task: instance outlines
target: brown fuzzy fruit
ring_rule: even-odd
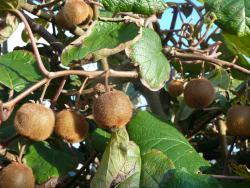
[[[16,113],[14,121],[14,125],[16,129],[17,133],[28,138],[32,140],[39,141],[46,140],[52,133],[54,128],[55,120],[54,112],[50,109],[40,104],[29,103],[25,103],[27,104],[22,105],[18,111]]]
[[[184,90],[184,99],[187,105],[192,108],[204,108],[208,106],[212,103],[215,98],[215,90],[213,86],[209,80],[203,78],[201,79],[194,79],[190,81],[189,81]]]
[[[250,119],[250,107],[246,106],[236,105],[230,108],[227,113],[227,120],[226,122],[228,134],[236,136],[250,136],[250,123],[249,125]]]
[[[111,91],[104,94],[99,97],[94,101],[93,108],[93,113],[94,119],[99,126],[105,128],[119,128],[125,126],[130,120],[131,119],[133,110],[131,101],[127,95],[120,91]]]
[[[34,188],[35,186],[35,179],[33,175],[33,173],[31,169],[25,165],[14,162],[5,167],[0,173],[0,188]]]
[[[82,0],[68,0],[62,8],[58,13],[55,18],[55,22],[59,25],[67,29],[70,29],[72,26],[81,24],[87,20],[91,19],[91,18],[93,15],[93,11],[91,7],[86,3]]]
[[[184,82],[182,81],[177,80],[173,80],[169,83],[168,87],[168,91],[171,96],[176,97],[180,96],[183,92],[184,88]]]
[[[84,116],[81,115],[76,113],[77,112],[67,110],[63,110],[56,115],[55,132],[56,134],[70,143],[76,143],[81,141],[85,139],[88,133],[89,128]]]

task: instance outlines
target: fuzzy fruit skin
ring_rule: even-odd
[[[81,0],[68,0],[56,16],[55,18],[55,22],[61,26],[67,29],[70,29],[72,26],[81,24],[83,22],[87,20],[93,16],[93,11],[91,7],[83,1]]]
[[[133,106],[128,96],[122,92],[118,91],[114,90],[116,91],[111,91],[104,94],[99,97],[94,101],[93,108],[93,113],[94,119],[98,125],[102,128],[120,128],[126,125],[130,120],[132,116],[133,108]]]
[[[76,113],[77,112],[67,110],[63,110],[56,115],[55,132],[58,136],[64,139],[70,143],[77,143],[85,139],[88,133],[89,127],[87,121],[86,121],[84,116],[81,115]]]
[[[173,97],[177,97],[181,95],[183,93],[184,87],[184,82],[182,81],[177,80],[173,80],[169,83],[168,90],[169,94]]]
[[[14,162],[3,168],[3,169],[0,173],[0,188],[34,188],[35,186],[35,178],[34,178],[32,170],[28,167],[22,164],[21,164]]]
[[[48,138],[49,138],[53,131],[55,122],[55,117],[54,112],[50,109],[40,104],[30,103],[25,103],[27,104],[22,105],[16,113],[14,121],[14,125],[16,129],[17,133],[32,140],[38,141],[42,141],[47,139]]]
[[[228,134],[236,136],[250,136],[250,107],[241,105],[235,105],[230,108],[227,113],[227,122],[226,120],[227,130]]]
[[[184,100],[187,105],[192,108],[204,108],[208,106],[214,101],[215,97],[215,90],[213,86],[209,80],[202,78],[200,79],[194,79],[188,82],[189,83],[185,86],[184,93]]]

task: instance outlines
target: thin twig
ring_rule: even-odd
[[[54,1],[46,3],[39,5],[37,5],[37,8],[35,10],[37,11],[44,8],[49,8],[53,6],[62,1],[64,0],[54,0]]]
[[[55,105],[64,87],[66,83],[68,76],[64,76],[60,83],[60,84],[56,92],[56,93],[51,102],[54,106]]]
[[[77,95],[75,103],[75,106],[78,110],[80,98],[83,90],[84,89],[87,82],[89,78],[87,77],[86,77],[79,90]]]
[[[90,157],[83,165],[79,171],[77,173],[74,178],[70,179],[72,180],[68,182],[65,186],[66,187],[71,187],[74,183],[81,175],[84,171],[96,157],[98,153],[93,153]]]

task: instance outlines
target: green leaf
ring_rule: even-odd
[[[0,0],[0,10],[5,10],[3,11],[9,10],[13,10],[18,8],[20,4],[24,3],[27,1],[25,0],[6,0],[8,1],[4,0]]]
[[[107,132],[101,129],[97,128],[91,135],[92,144],[95,150],[102,153],[105,149],[110,137],[110,134]]]
[[[220,27],[222,30],[235,35],[241,36],[245,36],[250,35],[250,20],[249,22],[250,16],[250,1],[248,0],[205,0],[205,5],[206,9],[212,12],[216,15],[217,19],[216,22]]]
[[[224,32],[223,35],[226,41],[231,42],[231,44],[233,47],[233,48],[249,57],[250,57],[250,34],[247,36],[245,36],[241,37],[229,34]]]
[[[242,38],[246,38],[244,37],[239,37],[233,35],[226,34],[224,31],[223,33],[215,34],[212,37],[214,41],[219,41],[219,40],[223,42],[223,45],[221,45],[218,51],[219,51],[223,54],[219,57],[223,60],[232,62],[231,61],[237,56],[238,57],[237,61],[234,63],[236,64],[247,69],[250,69],[250,64],[246,58],[242,53],[244,53],[246,54],[248,49],[250,48],[246,46],[250,44],[246,42],[248,41],[246,40],[241,40]],[[247,76],[247,75],[237,70],[233,69],[231,71],[232,76],[237,79],[245,80]],[[235,40],[232,39],[232,35],[235,38]],[[245,45],[245,46],[243,45],[244,43]]]
[[[200,175],[192,174],[184,170],[170,170],[165,176],[163,179],[160,187],[164,188],[168,187],[166,188],[221,188],[218,181],[214,178],[210,176],[206,175]]]
[[[22,91],[25,88],[35,82],[43,78],[41,76],[35,59],[31,52],[23,51],[19,50],[21,51],[14,51],[10,53],[0,56],[0,83],[11,89],[13,89],[18,92]]]
[[[147,153],[142,156],[142,163],[141,176],[141,180],[140,187],[147,188],[158,188],[163,177],[163,176],[168,170],[173,169],[174,169],[174,165],[172,162],[165,154],[158,150],[151,150],[151,151]]]
[[[140,73],[142,78],[142,83],[150,89],[153,90],[158,90],[162,88],[167,80],[168,80],[170,72],[170,66],[167,59],[166,58],[162,52],[162,47],[160,38],[157,33],[150,29],[144,28],[142,32],[142,38],[137,42],[133,45],[129,47],[126,51],[128,55],[132,60],[133,64],[138,64],[140,69]]]
[[[250,186],[250,182],[248,181],[243,181],[227,180],[220,180],[220,184],[221,184],[223,188],[238,188],[236,187],[241,188],[249,188]]]
[[[164,11],[166,8],[166,7],[165,3],[161,0],[101,0],[101,1],[104,6],[106,10],[111,11],[115,13],[122,12],[130,12],[147,15],[151,15],[156,13],[160,13]]]
[[[18,26],[18,22],[17,17],[11,14],[8,13],[3,17],[0,18],[4,20],[3,26],[1,26],[0,31],[0,43],[2,43],[8,39],[12,34],[13,33],[15,32]]]
[[[95,25],[90,34],[84,38],[79,38],[75,43],[68,46],[63,52],[62,57],[61,56],[63,65],[68,66],[72,61],[76,60],[80,60],[84,58],[88,55],[93,53],[98,56],[108,56],[123,50],[135,40],[136,36],[138,36],[140,29],[139,27],[132,23],[128,24],[111,22],[104,22],[98,21]]]
[[[76,168],[77,164],[72,158],[72,156],[68,153],[52,148],[45,142],[37,142],[29,146],[27,153],[25,156],[25,158],[27,165],[31,167],[32,169],[37,182],[38,184],[45,182],[51,178],[66,175],[67,172],[75,168]]]
[[[219,69],[216,69],[210,72],[210,74],[206,76],[208,80],[209,79],[210,80],[214,87],[218,87],[225,90],[228,90],[230,86],[230,76],[226,70],[222,68],[217,68]]]
[[[121,184],[121,187],[139,187],[141,162],[140,153],[139,147],[134,143],[129,140],[128,134],[125,128],[121,128],[116,132],[112,133],[111,140],[107,146],[102,158],[100,166],[99,166],[96,174],[91,182],[91,188],[108,188],[111,186],[115,186],[122,182],[125,184]],[[132,186],[128,186],[128,184],[131,185]]]
[[[208,167],[209,163],[200,156],[189,143],[180,132],[176,129],[170,124],[162,121],[149,112],[143,111],[139,111],[129,124],[127,128],[130,137],[140,148],[142,156],[149,151],[153,149],[157,149],[161,151],[168,156],[170,160],[174,163],[175,167],[178,169],[186,168],[189,172],[193,173],[197,173],[201,167]]]

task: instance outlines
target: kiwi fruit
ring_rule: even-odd
[[[39,141],[45,140],[50,137],[52,133],[54,128],[55,120],[54,112],[50,109],[40,104],[30,103],[26,103],[20,107],[16,113],[14,120],[14,125],[16,130],[19,134],[32,140]]]
[[[230,108],[227,113],[226,126],[227,124],[227,131],[229,135],[238,136],[250,136],[250,107],[241,105],[235,105]]]
[[[35,179],[33,175],[32,169],[23,164],[22,164],[14,162],[3,168],[3,169],[0,173],[0,188],[34,188],[35,186]]]
[[[77,143],[85,139],[88,133],[89,127],[87,121],[86,121],[84,116],[77,113],[73,111],[67,110],[62,110],[56,115],[55,132],[58,136],[70,143]]]
[[[179,80],[173,80],[169,83],[168,88],[168,90],[169,94],[173,97],[177,97],[181,95],[183,93],[184,87],[184,82]]]
[[[213,86],[210,81],[204,78],[200,78],[196,79],[193,79],[186,84],[184,91],[184,100],[187,105],[192,108],[198,108],[196,109],[203,108],[204,108],[208,106],[214,101],[215,97],[215,90]]]
[[[67,29],[69,29],[73,26],[75,25],[79,25],[84,23],[87,22],[92,19],[93,15],[93,11],[91,7],[86,3],[82,0],[67,0],[65,4],[58,13],[55,17],[55,23]]]
[[[103,94],[97,98],[94,102],[93,107],[93,116],[96,123],[102,128],[119,128],[125,126],[130,120],[132,116],[133,108],[132,104],[128,96],[124,93],[120,91],[115,90]]]

